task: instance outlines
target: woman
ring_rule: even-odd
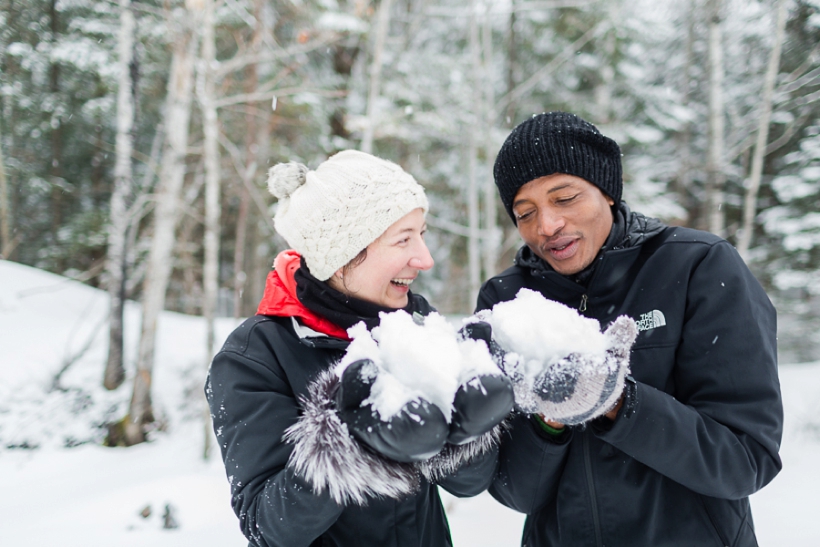
[[[233,331],[211,365],[206,391],[232,492],[232,503],[244,534],[253,546],[450,546],[452,541],[435,482],[457,496],[477,495],[491,483],[497,460],[498,423],[512,409],[512,391],[507,379],[481,377],[481,387],[461,385],[454,402],[455,411],[449,422],[436,407],[421,400],[385,423],[364,403],[373,381],[367,362],[353,363],[340,378],[332,370],[349,344],[347,329],[362,321],[371,329],[379,324],[379,313],[400,310],[423,316],[433,311],[427,300],[409,290],[419,273],[434,266],[423,238],[428,204],[422,187],[396,164],[350,149],[334,155],[313,171],[298,163],[279,164],[270,171],[269,188],[279,201],[274,227],[293,248],[278,255],[257,314]]]

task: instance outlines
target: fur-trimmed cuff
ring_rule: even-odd
[[[332,499],[341,505],[367,505],[367,497],[385,497],[399,499],[417,491],[419,486],[418,471],[413,464],[396,462],[379,456],[363,447],[350,434],[346,426],[337,415],[333,398],[339,379],[332,369],[321,373],[309,386],[307,399],[302,399],[304,411],[296,423],[285,431],[284,440],[295,446],[287,465],[308,482],[316,493],[327,491]]]
[[[492,450],[499,445],[501,435],[506,426],[506,421],[497,425],[491,430],[472,441],[459,445],[447,444],[441,452],[429,459],[417,464],[420,472],[430,483],[436,483],[446,477],[454,474],[460,468]]]

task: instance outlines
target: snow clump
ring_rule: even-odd
[[[545,298],[540,293],[527,289],[521,289],[513,300],[496,304],[492,309],[479,312],[469,321],[485,321],[491,324],[493,339],[504,352],[502,367],[513,382],[517,406],[525,412],[544,412],[553,403],[544,403],[534,392],[546,390],[549,398],[569,400],[580,380],[583,385],[605,385],[616,372],[617,362],[607,358],[607,351],[613,343],[601,330],[597,320],[581,316],[576,310]],[[594,400],[598,394],[592,394]]]
[[[501,371],[493,360],[485,343],[460,337],[451,323],[436,311],[424,317],[400,310],[393,312],[380,314],[380,325],[369,332],[363,322],[347,330],[352,340],[345,355],[335,369],[340,377],[348,365],[360,359],[372,359],[376,368],[376,378],[369,397],[363,402],[371,404],[382,420],[386,421],[397,414],[407,403],[422,398],[436,405],[449,421],[453,408],[452,403],[459,386],[479,375],[500,375]]]
[[[518,292],[515,299],[494,305],[488,321],[492,324],[493,337],[506,352],[514,352],[527,362],[532,362],[540,369],[546,364],[557,362],[568,355],[573,353],[585,355],[603,354],[607,348],[607,341],[597,320],[581,316],[576,310],[554,301],[544,298],[540,293],[524,288]]]

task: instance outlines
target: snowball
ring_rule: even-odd
[[[434,312],[425,317],[413,316],[402,310],[380,314],[380,325],[370,332],[362,322],[347,330],[352,341],[336,369],[339,376],[350,363],[366,358],[372,360],[378,368],[378,373],[366,403],[370,403],[383,421],[395,415],[409,402],[422,398],[438,406],[448,420],[453,410],[452,403],[459,385],[479,374],[501,374],[484,343],[471,340],[461,340],[452,324],[439,314]]]
[[[607,341],[597,320],[581,316],[577,311],[557,302],[548,300],[538,293],[529,289],[521,289],[513,300],[499,303],[494,306],[489,318],[493,331],[493,337],[506,352],[517,354],[523,367],[522,373],[527,377],[532,378],[550,364],[555,363],[572,353],[591,356],[604,355],[607,347]]]

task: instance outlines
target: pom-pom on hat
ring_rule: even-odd
[[[556,173],[564,173],[580,177],[600,188],[606,195],[613,199],[617,208],[621,199],[623,183],[622,176],[621,150],[615,141],[601,134],[594,125],[573,114],[562,112],[551,112],[535,115],[515,127],[501,147],[494,165],[494,177],[503,205],[515,224],[516,222],[512,207],[516,193],[525,184],[533,180]]]
[[[329,279],[335,271],[348,263],[395,222],[415,209],[420,208],[427,212],[428,202],[422,186],[409,174],[396,164],[359,151],[346,150],[333,155],[314,170],[295,162],[277,164],[269,170],[268,189],[280,202],[274,218],[274,226],[292,248],[303,256],[312,275],[322,281]]]

